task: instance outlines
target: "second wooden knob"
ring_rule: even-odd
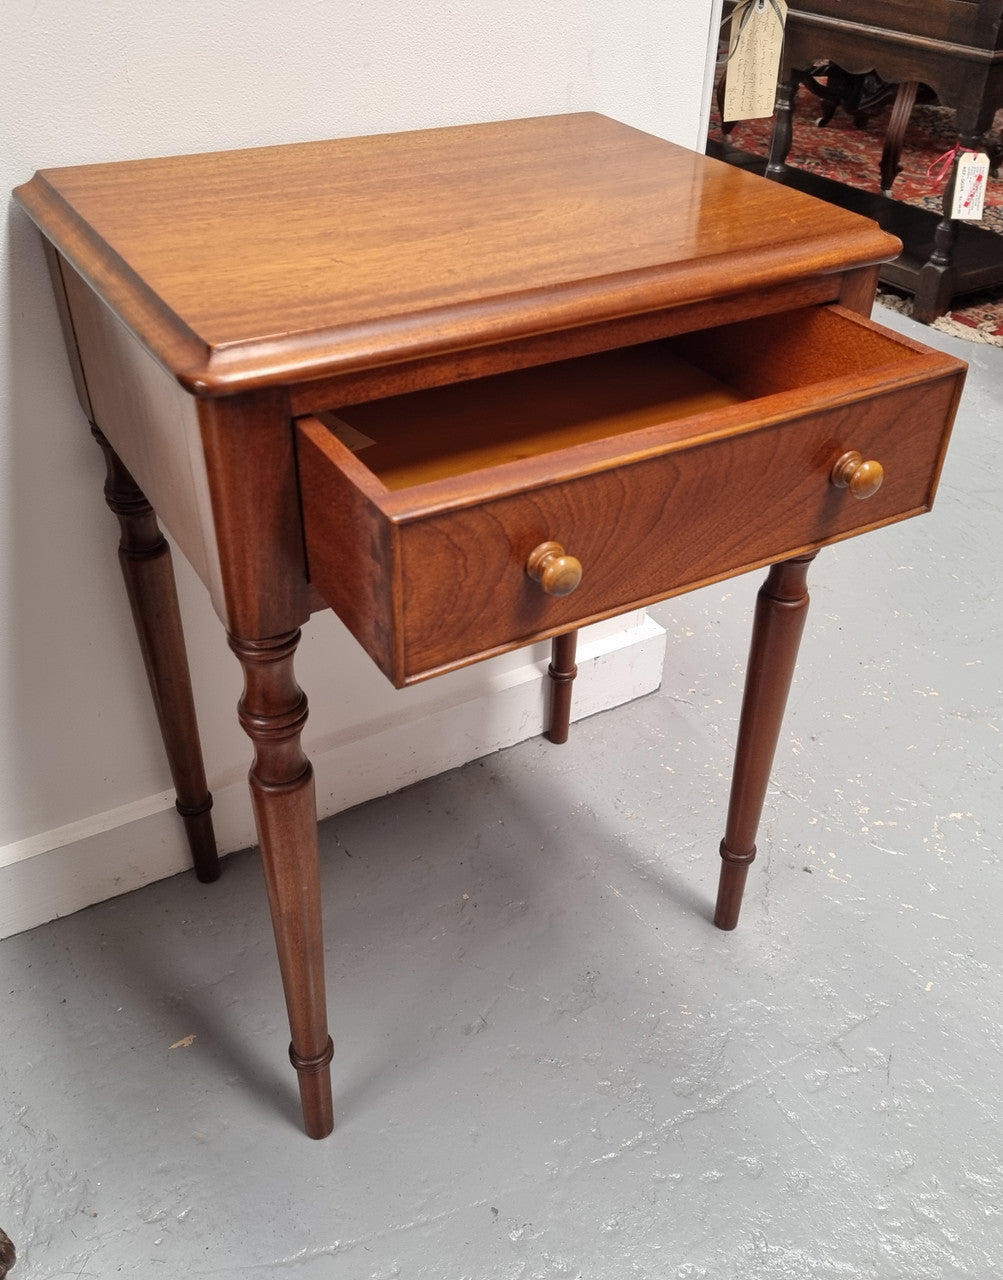
[[[865,460],[857,450],[851,450],[843,454],[833,466],[830,478],[833,485],[842,488],[848,488],[852,496],[858,499],[865,499],[876,493],[881,486],[884,478],[883,468],[880,462],[873,460]]]
[[[546,594],[560,597],[572,593],[580,584],[583,571],[581,563],[577,558],[566,554],[562,545],[556,542],[549,541],[539,544],[530,554],[526,563],[526,571],[530,578],[539,583]]]

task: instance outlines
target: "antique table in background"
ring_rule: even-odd
[[[767,174],[784,181],[793,176],[786,165],[798,76],[817,62],[831,61],[852,74],[873,71],[884,80],[899,84],[920,82],[933,88],[941,104],[954,110],[959,144],[982,151],[996,111],[1003,105],[1003,0],[795,0],[788,11],[776,117]],[[882,269],[882,279],[914,293],[913,316],[926,323],[947,309],[954,295],[1003,283],[1003,241],[983,228],[943,218],[833,183],[813,186],[808,175],[798,175],[798,186],[876,219],[904,241],[905,252]]]
[[[313,778],[299,741],[307,706],[292,669],[300,628],[314,610],[332,606],[397,686],[546,637],[555,637],[553,737],[566,735],[575,628],[759,566],[772,565],[758,601],[725,838],[716,924],[735,927],[805,614],[807,565],[821,546],[926,510],[932,502],[965,366],[868,322],[879,263],[898,245],[868,221],[591,113],[356,139],[41,171],[16,194],[43,233],[81,404],[108,456],[107,498],[122,527],[121,559],[197,871],[206,880],[218,873],[207,793],[169,556],[153,508],[206,584],[246,679],[238,715],[255,748],[250,780],[308,1134],[321,1138],[333,1127]]]

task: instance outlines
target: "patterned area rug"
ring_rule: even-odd
[[[845,112],[839,109],[828,126],[816,127],[820,112],[819,100],[804,87],[798,92],[789,164],[864,190],[880,192],[879,170],[882,146],[890,112],[890,104],[859,130]],[[901,157],[902,170],[893,187],[894,198],[938,212],[941,208],[944,184],[930,174],[936,171],[937,161],[955,146],[953,112],[934,104],[916,105],[907,130]],[[1003,288],[991,292],[960,297],[955,308],[933,322],[932,327],[964,339],[1003,346]],[[758,155],[768,155],[772,119],[737,122],[726,139],[732,147]],[[1003,178],[990,178],[982,226],[1000,235],[1003,255]],[[880,302],[909,315],[912,300],[890,291],[882,284]],[[715,110],[711,123],[711,138],[721,139],[720,118]],[[1003,120],[1003,112],[997,114],[993,139],[998,139]]]

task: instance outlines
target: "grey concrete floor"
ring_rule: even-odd
[[[886,322],[969,358],[973,372],[934,513],[824,552],[813,570],[813,607],[739,931],[725,936],[709,923],[749,620],[759,574],[669,602],[653,611],[671,635],[661,693],[577,725],[566,748],[532,741],[324,823],[323,862],[338,1123],[333,1138],[316,1144],[301,1135],[263,886],[254,852],[233,856],[215,887],[181,876],[0,943],[3,1017],[0,1222],[21,1249],[13,1280],[126,1276],[404,1280],[665,1280],[868,1280],[1003,1276],[1003,1175],[1000,1132],[1001,798],[1000,580],[1003,350],[958,343],[884,312]]]

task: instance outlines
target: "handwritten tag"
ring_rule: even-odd
[[[951,217],[956,219],[977,221],[982,219],[990,162],[987,153],[962,152],[958,160],[953,195]]]
[[[740,0],[733,11],[727,65],[723,118],[728,121],[768,117],[773,114],[778,80],[787,10],[786,0]]]

